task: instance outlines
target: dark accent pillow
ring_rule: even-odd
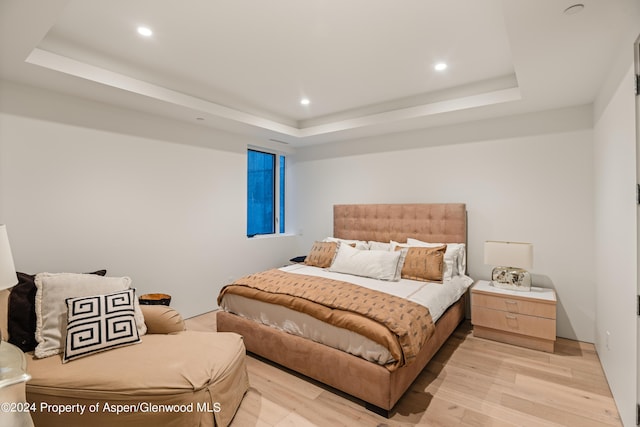
[[[36,325],[35,298],[37,290],[35,283],[35,275],[18,272],[17,276],[19,283],[12,288],[9,296],[8,307],[8,327],[9,337],[8,342],[17,346],[24,352],[33,351],[37,345],[35,338]],[[89,274],[94,274],[102,276],[106,276],[106,270],[99,270]]]

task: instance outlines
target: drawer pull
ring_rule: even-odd
[[[510,312],[519,312],[518,308],[518,304],[517,301],[511,300],[504,300],[505,304],[505,309]]]
[[[516,320],[517,318],[517,316],[509,315],[505,315],[506,318],[512,320]]]

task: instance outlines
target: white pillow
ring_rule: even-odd
[[[66,299],[78,297],[106,294],[129,289],[132,280],[127,277],[104,277],[91,274],[84,274],[62,273],[57,274],[45,273],[38,273],[35,279],[35,284],[37,289],[35,298],[36,326],[35,338],[38,343],[34,353],[37,358],[42,358],[61,353],[63,349],[67,326],[67,312]],[[143,316],[136,298],[134,303],[135,309],[135,318],[139,335],[143,336],[146,332],[146,327]]]
[[[445,263],[448,257],[453,259],[454,275],[462,275],[466,274],[466,249],[465,244],[459,243],[447,243],[447,249],[445,255]],[[410,245],[431,247],[440,246],[445,243],[433,243],[425,242],[412,238],[408,238],[406,243]]]
[[[332,237],[328,237],[323,240],[325,242],[331,242],[344,243],[350,245],[351,245],[355,244],[355,248],[357,249],[364,250],[368,250],[369,248],[369,243],[365,241],[357,240],[353,240],[343,239]]]
[[[360,250],[347,245],[340,244],[336,256],[328,271],[343,273],[389,281],[399,281],[402,267],[400,263],[401,251],[395,252]]]
[[[388,242],[387,243],[374,241],[370,241],[368,242],[369,246],[369,250],[375,250],[390,251],[391,249],[391,244],[392,243]]]

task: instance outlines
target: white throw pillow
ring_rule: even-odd
[[[333,237],[328,237],[323,240],[325,242],[330,242],[343,243],[354,246],[357,249],[364,250],[368,250],[369,248],[369,244],[367,241],[355,240],[342,239]]]
[[[385,242],[369,241],[369,250],[373,250],[390,251],[391,249],[391,243],[389,242],[383,243]]]
[[[401,251],[394,252],[361,250],[352,247],[346,244],[341,244],[338,249],[337,253],[332,264],[328,270],[343,273],[389,281],[398,281],[400,277],[402,267],[400,263]]]
[[[106,294],[129,289],[131,284],[131,279],[127,277],[105,277],[89,274],[60,273],[56,274],[46,273],[40,273],[34,278],[37,290],[35,300],[36,322],[36,329],[35,338],[38,343],[34,353],[37,358],[42,358],[61,353],[63,350],[66,333],[67,313],[66,299],[78,297]],[[136,298],[134,303],[135,309],[135,318],[140,337],[146,333],[146,327],[143,316]]]

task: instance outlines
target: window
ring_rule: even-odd
[[[248,156],[247,223],[247,236],[251,237],[261,234],[269,234],[284,233],[285,229],[285,196],[285,156],[249,149]]]
[[[285,168],[285,156],[279,156],[279,219],[279,232],[284,234],[285,230]]]

